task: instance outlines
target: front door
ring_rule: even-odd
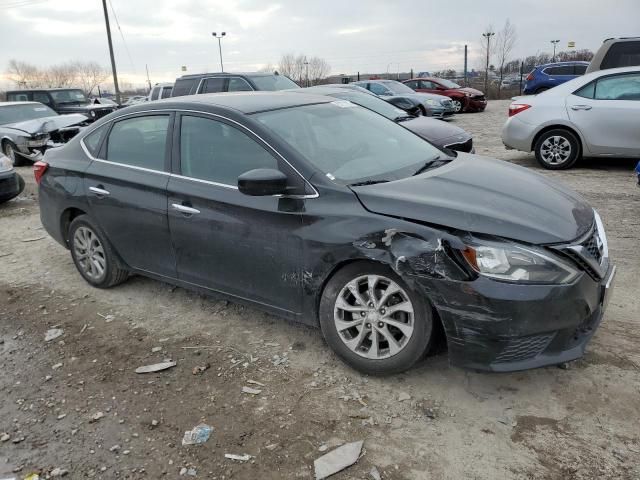
[[[623,156],[627,155],[634,156],[640,155],[640,72],[633,72],[602,77],[588,84],[567,98],[567,111],[571,120],[581,130],[589,151],[594,154],[606,154]]]
[[[159,275],[176,278],[175,259],[170,239],[167,215],[168,156],[170,137],[168,133],[173,115],[166,114],[152,115],[146,114],[127,118],[114,123],[97,155],[98,159],[93,161],[85,173],[84,190],[89,202],[92,216],[104,232],[118,254],[128,266]],[[86,140],[90,142],[94,140],[89,135]]]
[[[283,169],[282,160],[273,155],[261,141],[248,132],[223,120],[203,115],[183,114],[179,120],[179,145],[173,151],[179,158],[178,167],[180,175],[171,176],[168,187],[169,224],[177,259],[178,277],[184,281],[290,312],[298,313],[301,309],[303,279],[301,269],[302,245],[299,232],[303,225],[300,211],[302,203],[296,200],[271,196],[252,197],[240,193],[237,188],[237,176],[253,169],[262,168]]]

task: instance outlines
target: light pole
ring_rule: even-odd
[[[549,41],[553,44],[553,60],[551,61],[555,62],[556,54],[556,47],[560,40],[556,39],[557,40],[553,40]]]
[[[112,71],[115,93],[117,103],[120,104],[121,100],[119,87],[117,75],[116,67],[112,42],[110,26],[108,13],[107,9],[106,0],[103,0],[103,6],[106,28]]]
[[[306,87],[309,87],[309,63],[306,57],[305,58],[304,64],[306,68]]]
[[[485,92],[488,96],[488,73],[489,69],[490,47],[490,38],[496,33],[492,32],[489,31],[481,35],[487,39],[487,51],[486,60],[485,81]]]
[[[221,32],[220,36],[219,34],[218,36],[216,32],[212,32],[213,37],[218,39],[219,47],[220,62],[221,68],[221,72],[224,72],[222,55],[221,44],[221,40],[226,34],[226,32]]]

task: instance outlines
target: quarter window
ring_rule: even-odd
[[[278,169],[278,163],[276,159],[255,141],[242,131],[219,121],[201,117],[191,116],[183,116],[181,123],[180,156],[182,175],[223,184],[235,186],[240,175],[250,170],[262,168]]]
[[[137,117],[124,120],[115,123],[109,135],[107,143],[107,159],[114,162],[160,171],[164,171],[167,134],[169,115],[157,115],[155,116]]]
[[[102,141],[108,129],[108,124],[105,124],[95,130],[88,135],[82,140],[85,146],[89,151],[93,157],[98,157],[98,155]]]

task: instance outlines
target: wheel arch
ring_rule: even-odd
[[[582,155],[585,149],[584,139],[578,130],[570,125],[564,124],[555,123],[555,124],[548,125],[539,130],[533,137],[530,147],[530,151],[534,151],[536,143],[541,136],[545,133],[552,130],[559,129],[563,129],[568,131],[575,135],[579,142],[579,149],[580,147],[579,155]]]
[[[68,235],[70,226],[72,221],[76,218],[81,215],[85,215],[88,213],[80,208],[74,207],[69,207],[63,211],[60,218],[60,231],[65,244],[69,249],[69,240]]]

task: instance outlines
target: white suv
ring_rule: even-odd
[[[640,65],[640,37],[629,37],[627,38],[614,38],[606,39],[596,53],[587,68],[586,73],[607,69]]]

